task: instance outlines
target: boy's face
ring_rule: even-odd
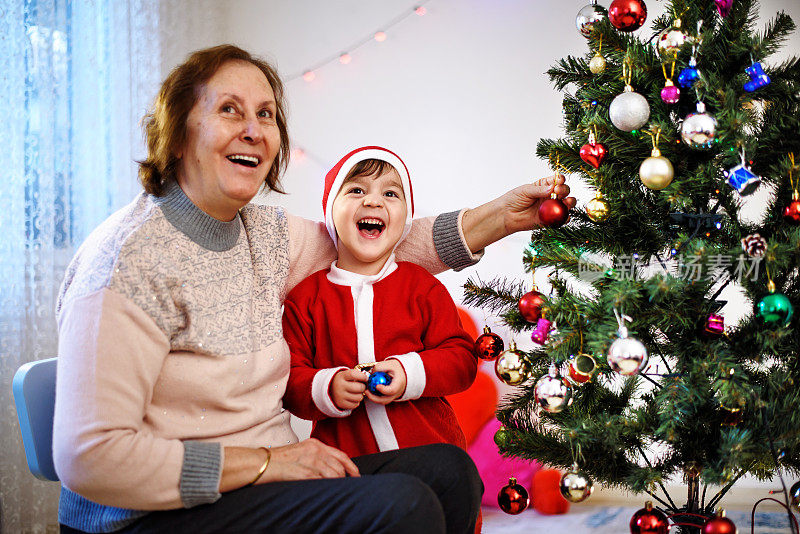
[[[344,183],[336,196],[332,209],[332,218],[339,240],[339,257],[337,263],[340,268],[362,274],[377,274],[386,262],[403,233],[407,216],[406,201],[400,178],[396,170],[392,169],[379,176],[372,175],[354,177]]]

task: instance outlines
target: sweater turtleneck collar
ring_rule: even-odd
[[[208,250],[218,252],[229,250],[234,247],[239,237],[241,226],[241,219],[238,212],[232,221],[228,222],[221,221],[209,215],[197,207],[186,195],[176,181],[172,181],[165,186],[165,194],[160,197],[154,197],[154,202],[159,205],[166,219],[176,228],[200,246]]]

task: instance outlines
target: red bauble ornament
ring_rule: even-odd
[[[484,332],[475,340],[474,351],[475,355],[480,358],[486,360],[494,360],[504,349],[504,343],[502,339],[499,335],[492,333],[489,327],[485,325]]]
[[[793,200],[785,209],[784,214],[784,218],[787,223],[794,224],[800,224],[800,200]]]
[[[597,169],[605,158],[607,154],[607,148],[601,143],[592,143],[590,142],[583,145],[579,152],[581,159],[590,165]]]
[[[725,517],[725,511],[719,508],[715,517],[706,522],[702,528],[701,533],[704,534],[737,534],[737,528],[731,520]]]
[[[556,228],[561,226],[566,222],[569,215],[569,210],[562,200],[558,199],[555,195],[551,195],[551,198],[546,200],[539,206],[538,215],[542,225]]]
[[[621,31],[628,32],[635,31],[643,25],[646,19],[647,13],[647,9],[643,0],[614,0],[609,7],[608,12],[608,16],[611,23],[614,27]]]
[[[541,316],[541,309],[545,302],[540,292],[534,290],[523,295],[518,302],[518,308],[521,314],[529,323],[536,323]]]
[[[654,509],[651,501],[647,501],[644,508],[637,511],[632,517],[629,525],[631,534],[667,534],[669,529],[668,520],[665,514],[658,510]]]
[[[512,515],[519,514],[527,508],[529,503],[529,496],[527,491],[523,486],[519,485],[514,477],[511,477],[508,484],[502,488],[498,494],[498,506],[506,513]]]

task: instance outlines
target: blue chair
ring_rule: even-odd
[[[16,372],[13,379],[12,388],[28,466],[33,475],[42,480],[59,481],[53,462],[52,441],[55,395],[56,367],[56,357],[24,364]]]

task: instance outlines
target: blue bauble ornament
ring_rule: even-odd
[[[392,382],[392,378],[388,373],[380,371],[373,371],[370,375],[367,381],[367,389],[373,394],[377,396],[384,396],[377,389],[377,385],[382,385],[387,386]]]
[[[698,70],[696,67],[696,62],[695,58],[691,58],[688,66],[682,69],[677,78],[678,84],[684,88],[690,88],[701,78]]]

